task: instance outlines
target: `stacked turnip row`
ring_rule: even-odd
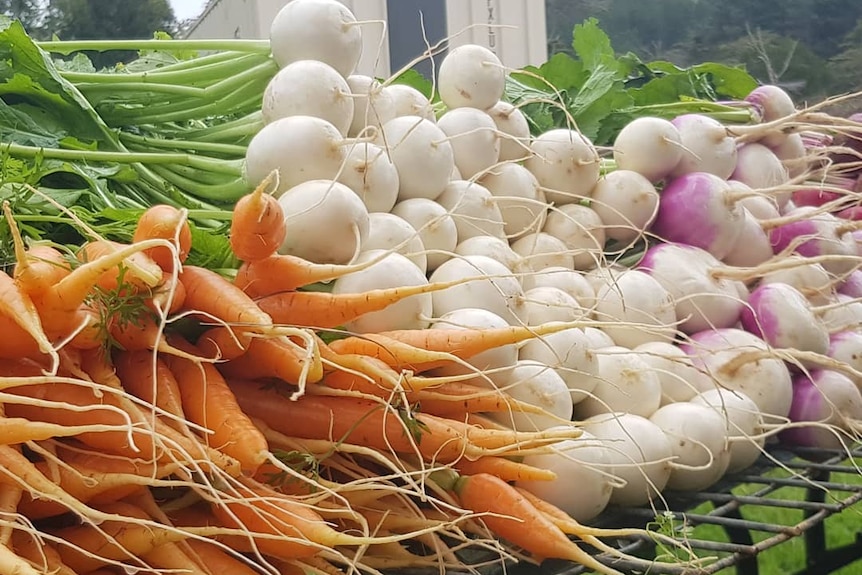
[[[763,123],[729,129],[708,116],[686,115],[675,119],[639,118],[621,130],[610,154],[603,155],[575,127],[562,127],[531,137],[525,115],[504,100],[506,69],[493,53],[473,44],[452,49],[441,64],[436,86],[445,109],[437,116],[428,99],[414,89],[353,73],[360,55],[361,29],[351,13],[336,0],[293,0],[276,17],[272,30],[273,53],[281,68],[266,91],[262,108],[267,124],[247,148],[247,174],[252,185],[279,169],[278,197],[286,211],[288,236],[280,251],[323,263],[364,265],[332,282],[339,293],[475,278],[457,286],[405,299],[382,311],[366,314],[344,327],[355,332],[571,322],[572,327],[522,345],[500,347],[469,359],[472,368],[439,372],[506,389],[513,397],[543,406],[548,415],[513,414],[496,422],[525,429],[577,423],[587,431],[582,439],[561,444],[557,455],[529,456],[531,462],[556,469],[561,480],[526,485],[582,521],[596,516],[607,504],[642,505],[664,489],[699,490],[728,473],[746,468],[757,458],[767,436],[789,421],[818,423],[789,430],[784,437],[808,445],[835,447],[855,438],[862,415],[862,301],[862,238],[850,216],[858,215],[859,157],[850,144],[862,134],[862,124],[796,108],[785,92],[769,85],[756,89],[747,100],[761,113]],[[612,265],[606,246],[628,247],[647,237],[649,246],[636,268]]]

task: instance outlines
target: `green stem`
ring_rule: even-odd
[[[241,177],[227,183],[216,185],[210,185],[201,183],[182,176],[163,166],[153,165],[152,171],[182,191],[204,199],[227,203],[234,202],[250,191],[247,182]]]
[[[270,54],[270,42],[265,40],[223,39],[218,40],[164,39],[147,39],[145,40],[77,40],[36,42],[39,47],[48,52],[67,55],[78,51],[141,50],[160,50],[164,51],[181,50],[222,51],[253,52]]]
[[[132,82],[190,85],[202,82],[212,82],[231,77],[235,74],[252,66],[267,62],[270,58],[255,54],[243,54],[225,61],[221,61],[176,69],[160,68],[137,73],[75,72],[62,72],[64,79],[77,84],[122,84]],[[194,62],[201,59],[195,59],[188,62]]]
[[[197,219],[207,219],[223,221],[230,221],[233,216],[233,212],[229,210],[189,210],[188,213],[190,218]]]
[[[78,89],[86,95],[102,92],[107,92],[115,96],[124,91],[135,95],[140,98],[145,97],[149,100],[151,98],[146,93],[157,93],[177,95],[189,98],[203,98],[207,97],[206,88],[200,88],[176,84],[145,82],[132,82],[98,83],[89,82],[77,84]]]
[[[110,162],[124,164],[176,164],[185,165],[214,172],[240,176],[242,172],[242,161],[227,161],[181,153],[123,152],[109,152],[85,150],[67,150],[55,148],[44,148],[11,143],[3,144],[3,149],[13,156],[32,158],[41,156],[45,158],[72,161]]]
[[[239,141],[247,137],[253,136],[263,128],[264,124],[260,110],[256,111],[238,120],[233,121],[203,129],[191,130],[185,133],[184,136],[189,139],[193,139],[200,142],[210,142]]]
[[[237,145],[213,142],[203,142],[187,140],[162,138],[157,138],[145,136],[141,136],[127,132],[121,131],[119,135],[120,140],[128,143],[151,148],[185,150],[189,150],[201,152],[224,154],[229,156],[244,157],[246,152],[246,147]]]
[[[176,164],[168,164],[163,167],[171,172],[195,182],[206,185],[211,186],[228,184],[236,180],[236,176],[227,176]]]

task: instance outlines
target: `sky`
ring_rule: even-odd
[[[180,21],[196,17],[201,14],[208,0],[168,0],[173,9],[176,19]]]

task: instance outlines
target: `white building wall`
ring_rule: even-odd
[[[451,47],[465,43],[476,43],[492,49],[507,67],[517,68],[530,64],[539,65],[547,59],[547,41],[544,0],[446,0],[447,24]],[[259,39],[268,37],[270,24],[277,13],[289,0],[213,0],[197,22],[193,24],[188,33],[190,38],[232,38]],[[356,72],[379,77],[386,77],[392,74],[388,41],[384,35],[384,23],[387,19],[387,0],[339,0],[351,10],[359,21],[363,21],[363,52]]]

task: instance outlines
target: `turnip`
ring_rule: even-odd
[[[271,192],[277,197],[286,190],[306,181],[320,179],[334,179],[344,165],[346,156],[345,141],[336,127],[326,120],[311,116],[302,116],[298,115],[278,119],[268,124],[258,131],[249,143],[246,150],[246,178],[251,188],[255,187],[274,170],[278,170],[278,187]]]
[[[666,178],[676,167],[682,158],[683,148],[680,133],[670,121],[656,117],[642,116],[631,121],[619,131],[613,145],[613,157],[618,169],[631,170],[639,173],[652,182],[657,182]]]
[[[547,209],[546,198],[535,176],[520,163],[504,162],[488,171],[478,179],[478,183],[485,187],[494,197],[503,217],[505,234],[509,237],[515,239],[526,233],[538,231],[543,223],[542,218]]]
[[[858,269],[848,274],[847,274],[837,287],[838,293],[854,298],[862,298],[862,270]]]
[[[449,258],[454,251],[458,242],[456,225],[450,214],[441,205],[434,201],[426,198],[414,198],[397,202],[390,212],[400,217],[411,224],[418,232],[424,246],[427,251],[427,270],[432,271]]]
[[[371,126],[378,129],[384,124],[396,117],[394,102],[390,93],[384,89],[380,82],[370,76],[358,74],[353,74],[347,77],[347,82],[354,99],[354,112],[348,134],[353,137],[362,134],[367,126]]]
[[[601,166],[600,158],[592,142],[577,130],[557,128],[545,132],[533,139],[530,147],[531,153],[524,163],[525,167],[534,174],[542,187],[548,201],[560,205],[575,202],[590,195],[599,178]]]
[[[272,78],[264,91],[261,109],[262,117],[266,124],[283,117],[299,115],[313,116],[329,121],[343,136],[347,136],[354,114],[354,102],[347,82],[341,74],[329,65],[317,60],[297,60],[281,68]]]
[[[510,270],[500,263],[488,257],[476,255],[449,259],[436,268],[429,278],[431,282],[449,282],[472,277],[476,279],[432,293],[433,311],[437,317],[457,309],[469,307],[478,307],[492,311],[512,325],[521,324],[523,309],[522,305],[523,291],[519,283]],[[485,276],[481,280],[477,276]]]
[[[569,388],[572,403],[577,404],[593,392],[598,382],[598,359],[584,330],[577,328],[570,328],[524,342],[519,349],[519,359],[537,361],[556,370]]]
[[[478,235],[489,235],[501,238],[505,237],[503,219],[501,212],[490,192],[480,184],[466,180],[453,180],[447,184],[443,191],[437,198],[437,202],[447,210],[455,223],[459,242]]]
[[[762,227],[757,219],[746,208],[742,208],[743,214],[743,224],[740,232],[732,246],[722,260],[730,266],[745,267],[755,267],[771,259],[774,254],[768,234]]]
[[[526,117],[520,109],[508,102],[501,100],[486,111],[495,123],[500,136],[500,142],[499,161],[505,161],[521,160],[529,156],[530,130]]]
[[[573,296],[556,287],[538,287],[525,291],[524,298],[524,320],[527,325],[536,326],[552,322],[572,322],[583,318],[589,314],[588,310],[583,310]]]
[[[821,263],[828,272],[835,274],[850,273],[858,264],[858,256],[852,235],[844,229],[843,221],[829,213],[823,212],[812,206],[801,206],[787,213],[779,225],[773,226],[769,230],[769,235],[775,254],[788,251],[808,257],[825,256],[835,256]]]
[[[745,183],[734,180],[728,180],[727,182],[731,189],[738,197],[738,204],[749,211],[757,220],[768,220],[780,217],[780,213],[774,200],[766,196],[752,194],[752,188]]]
[[[666,341],[650,341],[637,346],[633,349],[658,377],[661,385],[662,395],[661,404],[665,405],[671,403],[690,400],[703,390],[708,390],[714,388],[714,382],[710,376],[694,367],[690,357],[678,346]]]
[[[406,84],[393,83],[384,86],[383,90],[387,92],[392,101],[393,109],[396,117],[401,116],[418,116],[436,123],[436,116],[428,98],[418,90]]]
[[[434,369],[434,375],[451,376],[475,373],[477,377],[466,380],[471,383],[498,388],[504,386],[507,380],[507,374],[519,359],[517,347],[513,344],[496,347],[464,359],[466,365],[458,364]],[[460,308],[444,314],[432,323],[431,329],[490,329],[506,327],[510,325],[502,317],[488,310],[479,308]]]
[[[559,288],[573,296],[581,307],[591,307],[595,299],[595,291],[592,286],[582,273],[571,269],[557,266],[551,266],[534,273],[527,274],[520,279],[524,290],[546,286]]]
[[[401,116],[393,119],[383,125],[378,142],[387,150],[398,172],[399,178],[399,200],[414,198],[436,199],[443,191],[455,166],[452,148],[445,135],[435,123],[417,116]]]
[[[604,349],[604,348],[616,346],[616,344],[610,336],[603,330],[593,327],[585,327],[583,330],[586,336],[591,349],[596,350]]]
[[[579,204],[566,204],[555,208],[549,211],[542,231],[562,240],[574,258],[574,268],[580,270],[589,270],[600,264],[604,256],[605,233],[603,223],[597,213],[589,207]]]
[[[581,423],[583,430],[591,434],[603,443],[610,457],[615,476],[621,480],[622,484],[615,487],[611,495],[610,503],[626,507],[640,506],[648,503],[658,496],[665,488],[671,473],[672,448],[666,434],[656,425],[642,416],[623,412],[611,414],[603,414],[592,417]]]
[[[786,185],[790,178],[787,169],[773,151],[764,145],[756,142],[749,142],[739,146],[737,152],[737,166],[731,175],[731,179],[742,182],[755,190],[769,190],[769,194],[774,200],[779,208],[783,207],[790,198],[792,192],[788,191],[777,192],[772,189]]]
[[[475,255],[481,255],[489,257],[503,264],[509,269],[513,271],[518,270],[521,265],[521,257],[512,249],[507,241],[497,236],[483,235],[477,235],[458,243],[454,250],[456,254],[460,256]]]
[[[769,349],[765,342],[753,334],[737,328],[709,329],[691,335],[689,342],[680,345],[692,360],[694,366],[709,374],[714,380],[716,385],[727,389],[740,391],[752,399],[766,418],[784,418],[789,414],[792,397],[791,375],[783,359],[765,354]]]
[[[767,272],[760,279],[760,285],[772,283],[784,283],[790,285],[800,292],[813,304],[817,305],[826,304],[830,299],[833,293],[834,280],[820,263],[813,262],[802,256],[794,254],[783,258],[784,266]]]
[[[626,243],[631,242],[641,236],[652,223],[656,217],[659,204],[659,195],[652,183],[638,172],[620,169],[610,172],[600,179],[593,190],[590,205],[605,225],[604,231],[607,238]]]
[[[568,388],[563,380],[554,369],[537,361],[519,360],[512,369],[507,371],[501,387],[507,393],[516,400],[542,408],[547,414],[538,414],[515,411],[495,413],[492,418],[498,422],[510,425],[516,430],[523,431],[542,430],[561,425],[571,420],[573,407]]]
[[[743,308],[740,319],[743,328],[763,339],[771,346],[779,348],[789,348],[823,354],[827,352],[829,345],[829,334],[825,326],[816,316],[808,301],[800,292],[790,285],[781,283],[769,283],[760,286],[751,291],[747,306]]]
[[[596,319],[611,324],[603,326],[603,330],[620,346],[632,348],[650,341],[672,341],[676,333],[677,316],[674,301],[670,293],[654,278],[645,272],[638,270],[627,270],[615,276],[614,281],[597,290],[594,314]]]
[[[797,112],[793,100],[785,90],[775,85],[765,84],[757,87],[745,97],[745,101],[754,105],[758,111],[762,122],[766,123],[778,121]],[[762,135],[760,142],[773,146],[781,143],[785,135],[779,132]]]
[[[689,402],[679,402],[666,405],[658,409],[649,419],[660,428],[668,437],[675,459],[671,467],[671,473],[667,484],[667,488],[683,491],[700,491],[712,485],[720,479],[727,469],[730,459],[730,452],[725,420],[714,410],[709,407]]]
[[[399,186],[398,172],[385,150],[374,144],[363,142],[349,148],[346,155],[345,164],[337,179],[357,193],[370,212],[387,212],[391,210],[397,201]]]
[[[416,230],[405,220],[394,214],[382,212],[369,213],[369,231],[362,244],[363,251],[378,249],[383,250],[393,250],[403,255],[413,262],[424,275],[427,270],[427,260],[424,246]]]
[[[557,478],[550,481],[517,481],[516,485],[532,493],[562,510],[576,521],[585,522],[594,518],[606,508],[613,490],[613,483],[608,475],[616,472],[611,465],[611,457],[607,446],[588,432],[584,432],[577,440],[564,440],[554,444],[552,453],[532,454],[524,456],[523,462],[528,465],[556,472]]]
[[[505,86],[506,71],[498,57],[487,48],[474,44],[466,44],[451,49],[443,59],[438,69],[437,88],[441,99],[447,108],[471,107],[482,110],[492,107],[502,98]]]
[[[560,267],[568,269],[574,269],[574,258],[567,246],[561,239],[548,233],[542,232],[537,232],[524,235],[511,243],[511,249],[522,258],[522,267],[534,271],[550,267]]]
[[[723,179],[728,179],[734,171],[737,161],[737,145],[735,139],[729,135],[727,129],[717,120],[708,116],[692,113],[676,117],[671,122],[678,130],[682,147],[682,152],[680,160],[669,175],[674,177],[693,172],[706,172],[711,173]]]
[[[387,253],[383,250],[371,250],[361,253],[357,259],[359,263],[379,258],[381,259],[366,269],[347,274],[336,279],[331,290],[333,294],[350,293],[361,293],[375,289],[379,289],[426,285],[428,280],[415,264],[399,253]],[[429,326],[428,319],[432,312],[432,302],[430,294],[425,293],[410,296],[399,301],[382,310],[364,314],[346,324],[345,329],[360,333],[374,333],[382,331],[401,329],[423,329]]]
[[[738,281],[723,278],[712,272],[721,266],[720,262],[707,252],[699,248],[671,243],[657,244],[647,250],[639,265],[640,269],[645,270],[669,292],[675,303],[677,317],[680,322],[678,328],[685,333],[692,333],[711,328],[725,328],[735,325],[739,318],[744,302],[740,295],[746,292],[745,285]]]
[[[862,324],[862,300],[838,293],[833,296],[831,300],[822,305],[817,307],[816,311],[830,333],[851,329],[858,329]]]
[[[783,431],[781,438],[791,444],[824,449],[844,449],[859,440],[859,433],[862,428],[862,394],[853,382],[846,376],[835,371],[821,369],[795,377],[793,383],[793,400],[789,415],[791,420],[799,425]]]
[[[744,212],[734,201],[726,181],[712,174],[704,172],[695,172],[682,175],[670,181],[663,189],[657,215],[650,230],[667,241],[681,243],[697,247],[707,251],[718,259],[724,258],[734,246],[744,226]]]
[[[354,16],[344,4],[335,0],[291,0],[276,15],[272,22],[270,30],[270,41],[273,58],[281,68],[297,60],[316,60],[324,62],[346,77],[354,71],[362,53],[362,41],[361,30]]]
[[[661,402],[661,385],[657,375],[639,355],[631,350],[620,346],[600,349],[597,353],[598,361],[598,382],[591,395],[576,405],[576,416],[582,419],[603,413],[622,411],[649,418],[659,407]]]
[[[828,356],[843,363],[861,374],[862,374],[862,331],[854,330],[843,330],[831,334],[829,348],[827,352]],[[849,375],[856,385],[862,389],[862,375],[855,376]]]
[[[467,107],[448,110],[437,120],[437,124],[440,128],[449,138],[453,150],[455,164],[460,174],[463,179],[470,179],[498,163],[499,159],[499,139],[495,123],[488,114],[481,110]]]
[[[741,471],[751,466],[763,452],[765,438],[762,434],[764,425],[763,417],[755,402],[751,398],[739,391],[732,391],[721,388],[715,388],[698,394],[690,400],[692,403],[709,407],[716,411],[725,421],[730,450],[730,458],[727,469],[728,474]]]
[[[809,168],[810,159],[801,134],[797,133],[792,133],[784,136],[779,143],[771,146],[772,150],[782,163],[786,169],[790,178],[796,178],[802,176]]]
[[[324,264],[348,264],[359,251],[369,231],[369,215],[366,207],[354,192],[342,184],[331,180],[311,180],[299,184],[287,190],[279,199],[283,211],[288,232],[278,252],[298,256],[313,262]]]

